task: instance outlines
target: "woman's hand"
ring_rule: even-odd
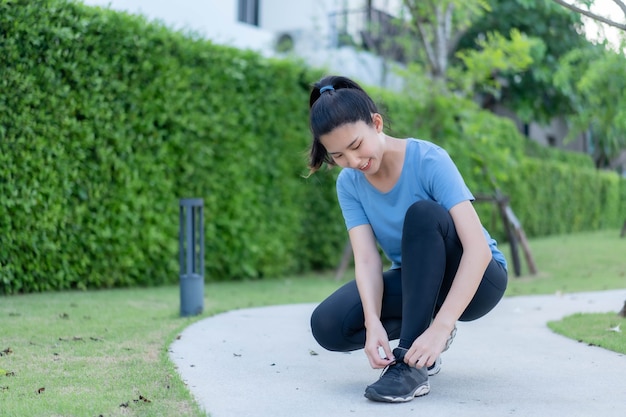
[[[449,329],[445,326],[434,321],[428,329],[415,340],[405,355],[404,361],[410,366],[419,368],[424,366],[428,367],[432,365],[443,351],[453,329]]]
[[[365,352],[372,368],[377,369],[383,368],[391,363],[395,360],[389,344],[388,335],[381,322],[378,320],[373,323],[368,324],[366,327],[366,335]],[[383,349],[386,358],[381,358],[381,354],[379,348]]]

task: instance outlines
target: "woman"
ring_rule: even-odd
[[[482,317],[498,303],[505,291],[507,280],[506,260],[482,225],[472,205],[473,198],[454,163],[442,148],[424,140],[395,138],[385,134],[383,119],[373,101],[357,83],[345,77],[329,76],[315,84],[310,97],[310,125],[313,137],[309,166],[313,173],[325,163],[342,167],[337,180],[337,194],[354,253],[355,280],[340,288],[317,307],[311,317],[312,332],[319,344],[330,351],[350,351],[363,348],[372,368],[386,368],[378,381],[366,387],[365,396],[374,401],[392,402],[409,401],[430,391],[428,377],[440,369],[440,355],[450,344],[456,331],[456,320],[468,321]],[[392,263],[391,268],[383,272],[379,246]],[[392,351],[389,341],[399,339],[398,346]]]

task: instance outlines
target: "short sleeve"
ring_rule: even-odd
[[[447,152],[441,147],[433,145],[425,154],[422,162],[420,176],[424,188],[431,198],[449,210],[460,202],[469,200],[473,201],[474,197],[466,185],[457,167],[452,160]]]
[[[369,224],[369,221],[362,204],[359,199],[357,189],[354,182],[354,178],[349,175],[350,174],[348,170],[342,170],[337,179],[336,186],[338,201],[343,215],[347,230],[360,225]]]

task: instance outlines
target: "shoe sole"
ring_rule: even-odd
[[[403,397],[386,396],[378,394],[375,390],[368,388],[365,393],[365,397],[373,401],[394,403],[401,402],[407,402],[412,400],[416,397],[427,395],[430,391],[430,386],[428,382],[427,383],[419,386],[416,389],[413,393]]]

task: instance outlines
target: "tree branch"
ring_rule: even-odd
[[[435,26],[435,45],[438,65],[435,74],[436,77],[440,77],[446,73],[447,67],[447,57],[448,53],[447,46],[447,24],[441,5],[435,5],[435,15],[436,19]]]
[[[433,70],[436,71],[438,67],[438,63],[435,52],[432,46],[428,40],[428,35],[426,30],[423,25],[420,21],[416,19],[416,25],[420,34],[421,40],[426,52],[427,57]]]
[[[435,51],[429,41],[429,38],[426,26],[430,25],[428,21],[424,22],[422,21],[418,10],[414,3],[409,1],[404,1],[404,5],[408,8],[410,13],[411,13],[412,19],[420,35],[420,39],[426,53],[426,55],[433,72],[437,71],[438,66],[438,62]]]
[[[554,1],[562,6],[567,8],[575,12],[583,15],[600,22],[619,29],[625,31],[626,31],[626,24],[619,23],[592,12],[566,2],[565,0],[552,0]],[[624,12],[626,18],[626,5],[620,0],[613,0]]]

